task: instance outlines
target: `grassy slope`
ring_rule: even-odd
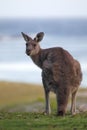
[[[43,90],[40,85],[34,85],[30,84],[18,83],[2,82],[0,82],[0,106],[3,107],[17,104],[28,103],[32,102],[38,99],[43,97]]]
[[[71,116],[69,112],[65,117],[56,117],[55,115],[55,111],[53,111],[52,115],[48,116],[42,115],[44,114],[39,113],[39,111],[36,113],[31,113],[33,112],[28,113],[24,112],[20,112],[8,113],[6,110],[8,109],[5,109],[5,111],[4,113],[1,109],[0,116],[0,130],[39,130],[37,129],[44,130],[80,130],[80,129],[85,130],[87,129],[87,112],[78,114],[74,116]],[[43,103],[44,95],[43,88],[40,87],[42,86],[36,85],[26,84],[16,83],[0,82],[0,107],[3,108],[15,106],[19,104],[31,104],[32,102],[35,103],[38,101],[39,103],[39,101]],[[83,94],[87,92],[87,89],[80,89],[79,92],[77,99],[77,102],[82,103],[83,103],[83,101],[87,102],[87,97]],[[53,107],[55,106],[54,99],[54,95],[51,95],[52,101],[53,99],[52,103]]]
[[[23,104],[29,104],[33,102],[40,101],[44,101],[44,90],[42,86],[38,85],[26,84],[22,83],[18,83],[4,82],[0,82],[0,109],[6,107],[14,106],[20,104],[18,105]],[[78,93],[77,96],[77,103],[86,103],[87,99],[87,89],[85,88],[80,88]],[[51,94],[51,100],[52,104],[54,104],[55,96],[52,92]]]

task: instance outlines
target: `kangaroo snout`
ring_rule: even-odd
[[[26,52],[24,52],[28,55],[32,54],[31,53],[31,50],[30,49],[26,49]]]

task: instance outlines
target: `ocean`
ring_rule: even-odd
[[[40,84],[42,83],[41,76],[41,71],[37,66],[33,64],[32,60],[25,54],[25,42],[21,35],[21,33],[22,31],[29,34],[30,36],[34,37],[36,34],[37,33],[41,31],[44,31],[45,35],[43,40],[40,44],[42,49],[43,48],[58,47],[62,47],[70,52],[73,56],[76,59],[80,62],[83,74],[83,80],[81,85],[83,86],[87,86],[87,40],[87,20],[85,19],[54,19],[46,20],[48,19],[42,20],[35,20],[31,19],[21,20],[16,19],[14,20],[1,20],[0,23],[0,81],[7,81],[20,82]]]

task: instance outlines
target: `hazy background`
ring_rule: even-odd
[[[60,46],[68,50],[76,59],[80,61],[83,73],[83,79],[82,86],[87,86],[87,59],[86,61],[87,53],[87,1],[85,0],[0,0],[0,81],[9,81],[24,82],[37,83],[41,83],[41,70],[33,64],[31,60],[25,53],[25,43],[21,35],[22,30],[23,31],[33,37],[38,33],[38,32],[43,31],[45,32],[45,36],[42,42],[41,43],[41,47],[43,48],[47,48],[55,46]]]

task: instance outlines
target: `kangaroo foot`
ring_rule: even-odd
[[[65,112],[61,111],[60,110],[57,114],[57,116],[64,116],[65,114]]]

